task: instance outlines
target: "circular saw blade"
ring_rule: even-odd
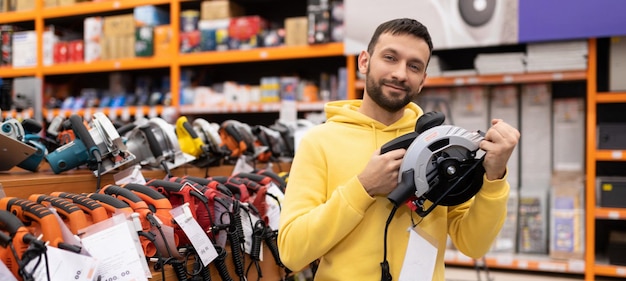
[[[451,187],[450,181],[439,174],[443,172],[438,168],[444,160],[455,161],[459,163],[459,173],[468,167],[467,166],[475,161],[476,152],[479,148],[479,144],[483,137],[477,132],[471,132],[459,127],[448,125],[440,125],[427,130],[420,134],[410,145],[403,159],[400,169],[400,176],[405,171],[412,169],[414,170],[415,193],[416,197],[424,197],[432,201],[435,201],[435,195],[440,195],[445,193],[446,189]],[[454,189],[447,194],[450,198],[439,201],[445,203],[455,203],[465,198],[465,194],[477,191],[476,186],[469,184],[474,182],[471,176],[472,180],[464,179],[455,186]],[[442,186],[441,182],[448,182]],[[478,165],[481,169],[483,165]]]

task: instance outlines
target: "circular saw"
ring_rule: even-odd
[[[402,147],[407,149],[402,161],[400,169],[397,188],[388,195],[388,199],[397,207],[413,197],[412,203],[416,205],[418,215],[424,217],[438,205],[451,206],[460,204],[472,198],[481,189],[484,170],[482,163],[485,152],[479,150],[479,144],[484,138],[482,132],[473,132],[451,125],[442,125],[444,117],[439,113],[428,113],[420,117],[416,126],[416,132],[405,135],[393,140],[381,148],[381,153]],[[427,199],[433,203],[428,209],[424,209],[424,203]]]

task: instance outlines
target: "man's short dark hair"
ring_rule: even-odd
[[[408,18],[398,18],[383,23],[378,26],[373,35],[368,46],[368,53],[372,54],[375,46],[381,34],[385,33],[389,33],[393,35],[412,35],[418,38],[422,38],[429,46],[429,51],[432,53],[433,46],[431,37],[427,29],[423,24],[416,20]]]

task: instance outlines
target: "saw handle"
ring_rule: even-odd
[[[381,147],[381,151],[380,154],[383,154],[393,150],[399,149],[401,148],[408,149],[408,148],[418,135],[418,133],[416,132],[413,132],[406,134],[396,138],[386,143]]]
[[[92,151],[98,149],[93,139],[89,133],[83,122],[82,118],[78,115],[70,115],[69,119],[72,129],[78,138],[83,141],[89,152],[90,156],[93,156]]]
[[[407,201],[415,192],[414,176],[414,172],[413,168],[403,172],[401,181],[399,182],[397,186],[393,191],[388,194],[387,198],[393,203],[396,208],[401,204]]]
[[[16,234],[20,227],[23,227],[24,225],[20,219],[9,211],[5,210],[0,210],[0,230],[3,230],[9,233],[9,236],[12,237]]]
[[[167,180],[156,179],[152,179],[147,182],[146,183],[147,186],[158,187],[162,188],[166,191],[169,192],[173,192],[177,193],[182,191],[183,187],[183,184],[175,182],[165,181]]]
[[[155,158],[161,157],[163,155],[163,151],[160,146],[158,141],[152,130],[152,128],[148,125],[144,126],[139,127],[139,128],[144,134],[148,143],[150,150]]]
[[[432,111],[430,112],[425,113],[419,117],[416,123],[415,130],[418,134],[420,134],[425,131],[431,128],[441,125],[445,122],[445,116],[442,112]]]

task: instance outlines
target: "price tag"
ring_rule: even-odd
[[[92,118],[92,109],[90,108],[86,108],[84,111],[83,117],[86,121],[90,121]]]
[[[177,224],[178,224],[189,239],[199,256],[204,266],[208,266],[218,255],[211,241],[196,220],[190,215],[189,204],[187,202],[181,206],[169,210]]]
[[[244,242],[244,251],[248,254],[252,254],[252,246],[254,227],[260,218],[254,214],[249,213],[249,212],[242,209],[239,214],[240,214],[241,223],[245,239]],[[262,262],[263,250],[261,247],[260,257]]]
[[[47,274],[50,273],[50,281],[72,280],[83,281],[81,280],[88,281],[93,280],[98,267],[100,267],[98,260],[93,257],[83,255],[49,246],[46,247],[47,260],[40,256],[41,264],[39,259],[35,259],[28,263],[26,266],[27,271],[34,271],[34,280],[47,280]],[[46,262],[50,263],[46,266]],[[50,271],[47,272],[47,267]]]
[[[103,227],[98,231],[87,236],[82,239],[83,245],[91,255],[98,258],[102,265],[97,271],[98,279],[105,281],[131,281],[147,280],[146,273],[142,264],[146,260],[138,254],[133,235],[137,236],[136,232],[130,228],[130,224],[125,219],[117,223]],[[115,248],[110,246],[115,244]],[[64,279],[68,281],[73,279]]]
[[[130,109],[129,107],[124,107],[122,111],[121,117],[120,117],[122,121],[127,122],[129,121],[131,116]]]
[[[623,155],[622,153],[623,152],[619,150],[615,150],[611,152],[611,157],[614,159],[621,159]]]
[[[266,214],[268,218],[270,228],[273,230],[278,230],[279,225],[279,221],[282,203],[284,199],[284,194],[276,184],[272,182],[269,186],[267,190],[266,200],[268,207]]]
[[[148,117],[151,118],[158,117],[158,113],[156,107],[150,107],[148,114]]]

